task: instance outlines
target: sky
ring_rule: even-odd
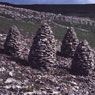
[[[95,3],[95,0],[0,0],[2,2],[6,2],[18,4],[91,4]]]

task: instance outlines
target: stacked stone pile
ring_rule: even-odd
[[[29,52],[29,47],[31,46],[27,46],[27,42],[24,38],[20,33],[17,27],[16,26],[12,26],[9,31],[5,42],[4,45],[4,49],[6,53],[12,56],[17,57],[24,59],[28,59],[28,61],[30,65],[31,66],[39,69],[44,68],[48,68],[48,67],[53,65],[57,62],[56,57],[57,46],[55,38],[53,32],[48,24],[44,23],[38,30],[35,37],[34,38],[32,42],[32,45]],[[63,57],[70,58],[68,57],[72,58],[72,64],[70,65],[71,67],[71,72],[80,75],[87,75],[91,73],[94,68],[95,64],[95,54],[94,49],[93,51],[86,40],[85,40],[79,43],[79,41],[73,28],[69,28],[68,27],[67,32],[62,42],[61,49],[61,54]]]
[[[72,57],[73,57],[77,46],[79,42],[79,41],[75,32],[73,28],[67,28],[67,33],[66,33],[64,38],[62,42],[61,49],[61,55],[67,58]]]
[[[56,59],[56,44],[54,36],[52,31],[49,25],[45,23],[41,26],[37,32],[36,36],[34,38],[33,44],[32,44],[28,58],[30,65],[37,68],[42,67],[47,67],[45,66],[53,63],[55,63]]]
[[[10,55],[15,56],[19,56],[20,52],[19,53],[20,47],[21,36],[20,32],[16,26],[12,26],[9,31],[5,42],[4,45],[5,52]]]
[[[80,42],[77,48],[72,62],[71,69],[72,72],[79,75],[87,75],[91,73],[94,68],[94,63],[95,65],[94,60],[94,55],[93,51],[86,40],[85,40],[81,42]]]

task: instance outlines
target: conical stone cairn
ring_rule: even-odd
[[[35,68],[41,69],[41,68],[45,67],[45,69],[47,65],[54,64],[56,60],[56,44],[55,39],[53,33],[53,32],[50,27],[47,23],[43,23],[45,24],[42,24],[41,28],[39,28],[37,32],[35,38],[34,36],[33,44],[32,44],[28,58],[29,64]]]
[[[74,28],[70,27],[72,28],[67,28],[67,33],[66,33],[64,38],[62,42],[61,49],[61,56],[68,58],[72,58],[74,55],[76,48],[79,43],[79,41],[77,37],[76,32],[75,33]]]
[[[85,40],[81,42],[80,42],[76,50],[74,57],[72,61],[71,70],[72,73],[79,75],[86,75],[86,76],[91,73],[94,68],[94,63],[95,65],[94,60],[94,55],[93,51],[86,40]]]
[[[20,47],[19,43],[21,39],[21,35],[19,30],[18,29],[14,24],[10,29],[7,35],[6,40],[4,44],[4,48],[6,53],[12,56],[13,56],[17,57],[19,54]]]

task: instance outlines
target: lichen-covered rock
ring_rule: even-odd
[[[64,38],[62,42],[61,49],[61,55],[67,58],[72,57],[73,57],[77,46],[79,42],[79,41],[75,32],[73,28],[67,28],[67,33],[66,33]]]
[[[54,36],[52,31],[50,27],[51,26],[47,26],[49,25],[45,23],[41,26],[37,32],[35,37],[34,38],[33,44],[32,44],[28,58],[30,65],[36,68],[45,67],[46,67],[46,64],[48,64],[48,65],[52,63],[55,63],[56,59],[56,44]]]
[[[83,75],[87,75],[91,73],[94,68],[94,55],[93,51],[86,40],[85,40],[81,42],[80,42],[76,50],[74,57],[72,61],[71,70],[74,74]]]
[[[21,35],[18,29],[14,24],[10,29],[7,36],[6,40],[4,44],[4,48],[6,53],[10,55],[15,56],[17,57],[19,54],[20,47],[20,43],[19,43],[21,39]]]

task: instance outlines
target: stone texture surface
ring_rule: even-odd
[[[72,58],[66,58],[59,56],[58,57],[58,64],[53,64],[55,65],[49,68],[52,68],[48,71],[45,70],[43,71],[36,69],[34,69],[29,66],[24,65],[23,62],[19,61],[18,62],[18,58],[14,59],[11,59],[12,56],[9,56],[5,54],[2,53],[4,52],[0,52],[0,95],[95,95],[95,71],[89,76],[78,76],[70,74],[70,72],[65,68],[69,68],[72,61]],[[1,37],[0,35],[0,43],[2,43],[2,45],[0,45],[0,49],[4,43],[5,39],[2,39],[6,37],[5,33],[4,35],[3,33]],[[25,38],[27,44],[27,48],[29,48],[32,41],[31,42],[31,38],[27,37],[28,38]],[[24,54],[23,56],[25,56]],[[26,48],[26,45],[25,46]]]
[[[72,28],[67,28],[67,33],[66,33],[64,38],[63,39],[61,47],[61,55],[68,58],[69,57],[73,57],[77,46],[79,42],[79,41],[76,34],[74,30],[74,28],[70,27]]]
[[[95,63],[94,62],[94,55],[93,51],[86,40],[85,40],[81,42],[80,42],[76,50],[74,57],[72,61],[71,69],[73,73],[81,75],[87,75],[91,73],[91,72],[94,68]]]
[[[31,65],[38,68],[41,67],[47,66],[46,65],[48,62],[48,65],[52,63],[55,63],[56,59],[56,44],[54,36],[52,31],[49,25],[45,23],[43,24],[42,25],[40,29],[39,27],[39,30],[37,32],[35,38],[34,36],[34,41],[32,45],[30,50],[29,57],[28,57],[30,65]]]
[[[6,42],[5,40],[4,46],[5,52],[10,55],[17,56],[19,55],[20,46],[21,36],[20,32],[16,26],[14,24],[10,29],[7,35]]]
[[[59,56],[58,57],[58,63],[60,64],[57,64],[53,67],[47,72],[45,69],[45,71],[41,71],[36,69],[34,69],[29,66],[20,65],[23,63],[20,61],[18,61],[18,58],[10,60],[12,56],[10,56],[6,55],[4,52],[4,55],[2,49],[6,36],[6,34],[0,34],[0,95],[95,95],[95,69],[92,74],[88,76],[78,76],[70,74],[70,73],[67,68],[69,68],[71,64],[72,60],[72,58],[66,58]],[[50,16],[50,18],[54,17],[52,18],[58,19],[56,18],[48,13],[45,14],[43,11],[42,13],[35,11],[34,13],[34,11],[21,8],[13,8],[9,6],[5,6],[5,8],[0,7],[0,13],[6,14],[5,16],[9,14],[10,15],[15,19],[24,18],[29,17],[29,23],[33,16],[33,20],[36,18],[38,22],[38,20],[40,16],[43,18],[45,16],[47,16],[47,20]],[[32,42],[30,37],[28,33],[28,36],[25,40],[25,35],[21,43],[23,43],[22,46],[24,45],[26,48],[21,48],[23,47],[20,48],[22,52],[22,57],[24,57],[28,55],[28,51],[29,50],[25,49],[30,47]],[[75,17],[64,16],[67,18],[64,18],[66,21],[73,22],[78,23],[77,19],[78,20],[80,19],[81,21],[82,19],[84,20],[80,22],[86,23],[83,21],[86,21],[87,18],[83,18],[81,19],[78,17],[75,22]],[[90,30],[81,29],[80,27],[80,30],[84,32],[88,32]],[[58,51],[60,48],[60,42],[59,44],[57,42]],[[60,18],[61,15],[59,13],[59,17],[58,16],[56,17]],[[92,21],[88,19],[90,23]],[[26,24],[25,18],[24,20],[22,20],[25,21]],[[44,16],[42,17],[41,14],[42,15]],[[58,20],[56,21],[59,21],[59,18]],[[19,11],[19,15],[18,13]],[[63,16],[61,17],[63,18]],[[26,33],[25,31],[24,33]],[[32,15],[33,14],[35,15]],[[70,20],[71,19],[73,20]],[[51,21],[52,23],[52,20]],[[62,26],[63,28],[63,25]],[[91,31],[91,28],[90,29]],[[6,33],[6,30],[5,31]]]

